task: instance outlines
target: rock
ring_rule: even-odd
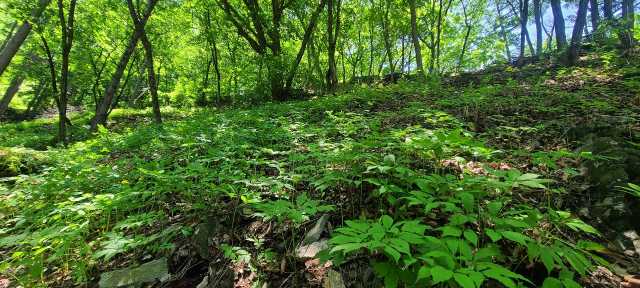
[[[567,132],[567,136],[570,143],[572,142],[579,141],[585,142],[591,139],[602,137],[606,137],[619,138],[621,132],[612,125],[596,122],[591,123],[571,128]]]
[[[309,260],[314,259],[316,254],[321,251],[329,248],[328,242],[327,244],[328,239],[324,238],[316,242],[303,246],[299,246],[295,251],[296,260],[299,262],[305,262]]]
[[[629,203],[622,193],[621,193],[608,196],[591,207],[590,210],[603,220],[603,223],[613,230],[620,232],[628,230],[630,222],[629,220],[632,215],[631,211],[629,208]]]
[[[100,278],[99,285],[100,288],[112,288],[119,287],[136,286],[146,282],[150,282],[159,279],[162,281],[168,279],[170,275],[168,272],[167,263],[166,259],[160,259],[146,263],[136,268],[130,269],[124,269],[103,273]]]
[[[206,288],[208,286],[209,282],[209,276],[205,276],[201,283],[197,285],[197,287],[195,288]]]
[[[617,235],[614,240],[613,243],[616,247],[626,255],[630,257],[634,257],[635,256],[640,255],[640,238],[635,230],[629,230]]]
[[[199,254],[203,259],[207,260],[211,260],[211,256],[209,254],[209,239],[215,236],[215,235],[222,227],[220,223],[217,218],[209,217],[205,223],[198,224],[195,229],[192,238],[192,243]]]
[[[330,215],[328,214],[324,214],[317,220],[313,228],[307,232],[305,236],[301,242],[300,241],[300,246],[305,246],[319,240],[322,233],[330,217]]]
[[[330,269],[324,277],[323,282],[323,288],[346,288],[346,287],[342,278],[342,275],[338,272]]]

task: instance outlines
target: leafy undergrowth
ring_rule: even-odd
[[[573,204],[589,196],[578,163],[581,157],[597,156],[572,154],[564,135],[568,128],[589,121],[623,117],[616,124],[629,130],[629,141],[637,142],[638,124],[637,87],[619,66],[606,63],[568,70],[539,66],[517,71],[504,70],[472,76],[479,81],[467,81],[469,76],[387,86],[355,87],[339,95],[304,101],[266,105],[247,110],[204,111],[168,109],[162,128],[149,124],[150,112],[114,112],[115,122],[102,129],[94,138],[75,143],[69,150],[50,150],[53,163],[37,174],[23,175],[13,184],[0,187],[0,274],[10,286],[69,286],[79,283],[95,286],[100,273],[135,265],[166,256],[170,264],[172,287],[194,287],[208,274],[216,287],[262,287],[263,282],[272,287],[318,287],[327,267],[336,265],[350,288],[368,282],[367,269],[387,287],[451,286],[456,287],[572,287],[617,285],[618,278],[610,271],[616,259],[597,230],[572,213]],[[315,260],[296,265],[292,248],[320,213],[331,213],[334,230],[330,238],[331,248],[319,254],[323,264]],[[210,247],[211,266],[202,261],[189,241],[194,226],[210,216],[220,219],[224,226]],[[26,143],[24,135],[43,135],[53,122],[41,121],[3,127],[6,146],[50,147],[44,139]],[[75,129],[84,129],[89,116],[81,116]]]

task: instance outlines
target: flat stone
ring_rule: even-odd
[[[316,254],[321,251],[329,248],[328,242],[327,244],[328,239],[324,238],[316,242],[304,246],[300,246],[295,250],[296,260],[299,262],[305,262],[309,260],[314,259]]]
[[[632,257],[636,255],[640,255],[640,240],[637,232],[633,230],[629,230],[617,235],[613,241],[614,246],[619,250],[623,252],[626,256]]]
[[[330,217],[330,215],[328,214],[324,214],[317,220],[313,228],[307,232],[307,233],[303,239],[300,243],[301,246],[305,246],[319,240],[322,233]]]
[[[205,276],[201,283],[199,285],[198,284],[196,288],[206,288],[208,286],[209,282],[209,276]]]
[[[214,237],[216,233],[218,233],[222,226],[216,217],[209,217],[205,223],[198,224],[195,229],[192,238],[192,243],[199,254],[203,259],[207,260],[211,260],[211,256],[209,254],[209,239]]]
[[[342,278],[342,275],[338,272],[330,269],[324,277],[323,282],[323,288],[346,288],[346,287]]]
[[[166,259],[160,259],[146,263],[136,268],[130,269],[124,269],[103,273],[100,278],[99,285],[100,288],[109,288],[122,287],[135,286],[158,279],[162,280],[167,279],[169,274],[168,271]]]

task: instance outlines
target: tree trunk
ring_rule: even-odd
[[[151,92],[152,100],[152,104],[154,115],[154,121],[158,124],[162,124],[161,114],[159,106],[159,102],[157,88],[153,59],[153,51],[152,46],[147,36],[145,29],[145,24],[144,20],[140,19],[134,8],[132,0],[127,0],[129,11],[135,26],[136,31],[139,35],[146,53],[146,64],[148,76],[149,87]],[[158,0],[151,0],[154,1],[157,3]]]
[[[9,104],[15,95],[19,90],[21,85],[25,79],[25,75],[23,73],[19,73],[21,74],[18,74],[13,77],[9,86],[5,92],[4,96],[0,100],[0,120],[2,117],[7,109]]]
[[[289,70],[288,75],[286,82],[286,89],[289,90],[292,88],[294,78],[297,70],[306,50],[307,45],[311,39],[311,36],[316,25],[318,16],[323,10],[327,0],[322,0],[321,2],[312,16],[310,21],[308,25],[305,30],[302,43],[295,60]]]
[[[550,0],[553,15],[554,19],[555,32],[556,36],[556,46],[558,51],[562,51],[567,44],[565,28],[565,23],[561,5],[561,0]]]
[[[495,3],[496,9],[498,16],[499,23],[501,31],[501,36],[502,36],[506,51],[507,59],[508,57],[508,62],[511,62],[512,60],[511,52],[510,51],[509,44],[507,40],[506,33],[504,26],[504,22],[501,14],[501,10],[498,4],[497,0],[493,3]]]
[[[56,78],[57,80],[57,75],[55,71],[55,67],[52,56],[51,51],[45,38],[41,35],[40,35],[47,57],[49,69],[50,71],[52,91],[54,96],[54,100],[56,101],[58,107],[59,106],[60,106],[58,97],[56,96],[58,92],[57,89]]]
[[[599,9],[597,0],[590,0],[590,10],[592,29],[592,33],[596,39],[601,38],[601,37],[595,35],[598,33],[599,19]]]
[[[74,30],[74,21],[76,0],[71,0],[68,15],[68,20],[65,24],[64,7],[63,0],[58,0],[58,11],[61,24],[62,44],[62,60],[60,86],[60,98],[58,110],[59,110],[58,141],[62,143],[66,148],[70,142],[66,132],[66,123],[71,124],[66,115],[68,91],[69,61],[69,57],[73,42]]]
[[[45,79],[41,79],[37,87],[34,91],[38,91],[37,92],[29,103],[27,108],[24,113],[25,120],[26,119],[27,119],[29,115],[32,108],[37,108],[37,104],[39,104],[41,100],[40,99],[44,97],[45,94],[43,93],[45,89],[46,80]]]
[[[524,62],[525,49],[525,45],[526,37],[528,33],[526,27],[528,16],[528,6],[529,0],[523,0],[520,11],[521,15],[520,16],[521,24],[520,51],[519,58],[517,64],[517,68],[522,68]]]
[[[613,0],[604,0],[603,3],[604,3],[603,8],[604,18],[610,23],[608,24],[612,24],[613,20]]]
[[[542,24],[541,17],[542,17],[540,0],[535,0],[533,1],[534,5],[534,12],[536,31],[536,55],[541,55],[543,48],[543,40],[542,35],[543,37]],[[594,0],[592,1],[596,1],[598,0]]]
[[[589,4],[589,0],[580,0],[575,24],[572,35],[571,44],[567,52],[567,56],[566,58],[567,62],[567,66],[575,66],[578,62],[581,43],[583,28],[586,23],[586,16]]]
[[[418,38],[417,19],[416,4],[416,0],[409,0],[411,19],[411,35],[414,48],[416,57],[416,63],[418,72],[420,75],[424,75],[424,70],[422,56],[421,51],[420,42]]]
[[[633,33],[635,16],[634,13],[634,0],[622,0],[622,15],[621,20],[622,24],[618,33],[618,37],[620,40],[623,48],[628,49],[634,47],[637,43]]]
[[[462,0],[461,3],[463,8],[464,20],[464,24],[466,31],[464,39],[461,53],[458,66],[457,65],[457,70],[458,72],[463,65],[464,57],[467,48],[468,40],[472,27],[473,26],[469,23],[468,16],[465,3],[464,4],[464,0]]]
[[[140,87],[142,83],[142,79],[144,78],[144,74],[146,70],[146,62],[143,62],[139,72],[133,92],[131,95],[127,105],[127,108],[131,108],[135,103],[139,96]]]
[[[0,52],[2,52],[6,46],[9,41],[12,37],[16,27],[17,27],[18,22],[16,21],[14,21],[8,34],[7,35],[7,36],[0,47]]]
[[[390,23],[389,14],[391,7],[391,0],[386,0],[386,7],[383,20],[383,33],[386,51],[389,63],[390,73],[390,83],[394,83],[394,70],[392,50],[390,36],[390,26],[389,28]]]
[[[98,132],[98,125],[104,125],[108,116],[108,111],[114,96],[117,92],[120,81],[126,68],[131,56],[133,53],[141,36],[136,29],[132,34],[128,44],[116,68],[115,72],[112,76],[111,81],[105,92],[105,93],[101,100],[90,127],[90,132]],[[139,24],[144,27],[150,15],[158,0],[150,0],[149,4]]]
[[[328,14],[327,22],[328,42],[328,68],[326,76],[327,89],[329,93],[333,93],[336,89],[338,84],[337,73],[337,67],[335,57],[337,40],[339,32],[340,15],[339,15],[341,3],[341,0],[337,0],[336,9],[336,27],[334,32],[333,24],[334,20],[333,14],[334,6],[334,0],[328,0],[327,10]]]
[[[30,20],[23,22],[20,26],[16,32],[6,44],[4,48],[0,53],[0,76],[2,76],[5,71],[29,34],[32,28],[32,23],[37,22],[40,17],[43,13],[50,1],[51,0],[39,0],[36,8],[31,15]]]

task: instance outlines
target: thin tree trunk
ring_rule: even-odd
[[[56,106],[60,106],[59,100],[57,96],[56,96],[58,92],[57,89],[56,78],[57,80],[57,75],[55,71],[55,67],[52,56],[51,51],[45,38],[41,35],[40,35],[47,57],[49,69],[50,71],[52,91],[54,96],[54,100],[56,101]]]
[[[526,37],[528,34],[526,27],[528,16],[528,6],[529,0],[520,0],[523,1],[521,7],[520,11],[521,15],[520,14],[521,26],[520,49],[519,60],[518,58],[517,66],[518,68],[522,68],[524,61],[525,49],[525,45]]]
[[[390,83],[394,83],[395,78],[394,71],[394,67],[392,51],[390,36],[390,26],[389,28],[390,23],[389,14],[391,7],[391,0],[386,0],[386,7],[383,20],[383,33],[386,51],[389,63],[390,73]]]
[[[468,16],[465,3],[464,4],[464,0],[460,0],[463,8],[464,19],[464,23],[466,30],[465,37],[464,37],[462,49],[460,57],[458,66],[457,67],[457,71],[461,70],[460,69],[463,65],[464,57],[467,47],[468,40],[472,27],[468,20]]]
[[[50,1],[51,0],[39,0],[35,9],[31,15],[30,20],[23,22],[20,26],[16,32],[6,44],[4,48],[0,53],[0,75],[1,77],[11,62],[13,58],[20,48],[32,29],[32,23],[37,22],[40,17],[43,13]]]
[[[612,24],[613,20],[613,0],[604,0],[603,3],[604,3],[603,8],[604,18],[610,23],[608,24]]]
[[[590,0],[590,9],[592,32],[594,35],[594,38],[600,38],[600,37],[595,35],[598,31],[599,21],[599,12],[598,1],[596,0]]]
[[[637,40],[634,37],[634,31],[633,33],[635,19],[634,10],[634,0],[622,0],[622,18],[621,16],[622,25],[620,28],[621,32],[618,32],[618,38],[620,39],[621,43],[624,48],[629,49],[633,47],[637,44]]]
[[[220,104],[221,96],[221,75],[219,61],[217,45],[215,41],[213,42],[212,51],[213,59],[215,74],[216,72],[216,86],[217,90],[216,99],[216,104],[218,105]]]
[[[126,68],[131,56],[133,53],[141,36],[135,29],[116,68],[115,72],[112,76],[111,81],[105,92],[105,93],[101,100],[90,127],[90,132],[98,132],[98,125],[104,125],[108,116],[108,111],[111,105],[113,98],[117,92],[120,81]],[[150,15],[158,0],[150,0],[147,9],[143,15],[140,25],[144,27]],[[153,81],[155,82],[155,76]]]
[[[494,1],[496,8],[496,9],[498,16],[499,23],[501,31],[501,36],[502,36],[506,51],[507,59],[508,57],[508,62],[511,62],[512,56],[509,48],[509,44],[507,40],[506,33],[504,26],[504,22],[501,14],[501,10],[498,4],[497,0],[495,1]]]
[[[571,44],[567,52],[567,58],[566,56],[568,66],[575,66],[578,62],[582,36],[583,28],[586,23],[586,16],[589,4],[589,0],[580,0],[575,24],[572,35]]]
[[[311,39],[311,35],[317,22],[317,18],[324,8],[326,4],[326,0],[322,0],[312,16],[310,21],[306,29],[304,34],[302,43],[297,54],[296,59],[293,63],[289,71],[286,81],[286,90],[290,90],[292,87],[296,72],[303,57],[306,50],[308,44]]]
[[[37,107],[36,105],[39,104],[41,98],[44,97],[44,93],[46,81],[45,79],[41,79],[37,87],[34,91],[38,91],[29,103],[27,108],[25,111],[24,115],[25,119],[28,117],[30,112],[32,108]]]
[[[151,92],[152,98],[152,104],[154,115],[154,121],[158,124],[162,124],[161,114],[159,106],[159,102],[153,60],[153,51],[152,46],[147,36],[145,29],[145,20],[140,19],[134,8],[132,0],[127,0],[129,11],[133,21],[136,29],[139,35],[146,53],[146,62],[148,77],[149,87]],[[151,0],[151,2],[155,1],[156,4],[158,0]]]
[[[540,0],[533,0],[534,6],[534,12],[536,31],[536,55],[541,55],[543,48],[543,38],[542,23],[541,19],[542,15],[541,6]],[[598,0],[594,0],[592,1],[596,1]]]
[[[143,61],[142,65],[139,72],[133,92],[131,95],[127,105],[127,108],[131,108],[135,103],[139,96],[140,87],[142,83],[143,77],[144,79],[144,74],[146,70],[146,62]]]
[[[553,15],[554,19],[555,32],[556,36],[556,46],[558,51],[562,51],[567,44],[565,29],[565,23],[561,5],[561,0],[550,0]]]
[[[416,4],[415,0],[409,0],[411,19],[411,35],[416,57],[416,63],[419,75],[424,75],[424,70],[422,56],[421,51],[420,42],[418,38],[417,19]]]
[[[62,62],[60,87],[59,118],[58,142],[61,142],[66,148],[70,142],[66,132],[66,123],[71,124],[66,115],[67,105],[67,100],[69,68],[69,57],[73,42],[74,30],[74,21],[76,0],[71,0],[69,9],[67,22],[65,24],[64,7],[63,0],[58,0],[58,11],[61,24],[62,38]]]
[[[8,34],[7,35],[7,36],[0,47],[0,52],[2,52],[8,43],[9,41],[12,37],[16,27],[17,27],[18,22],[16,21],[14,21]]]
[[[337,73],[337,67],[335,57],[337,41],[339,33],[341,0],[337,0],[335,7],[336,9],[335,23],[336,22],[335,32],[333,27],[334,17],[333,13],[334,7],[334,0],[328,0],[327,10],[328,14],[327,22],[328,40],[328,70],[326,74],[327,90],[331,93],[335,92],[338,84]]]
[[[4,96],[0,100],[0,120],[2,117],[7,109],[9,104],[15,95],[19,90],[21,85],[25,78],[25,74],[21,73],[14,76],[9,86],[5,92]]]

